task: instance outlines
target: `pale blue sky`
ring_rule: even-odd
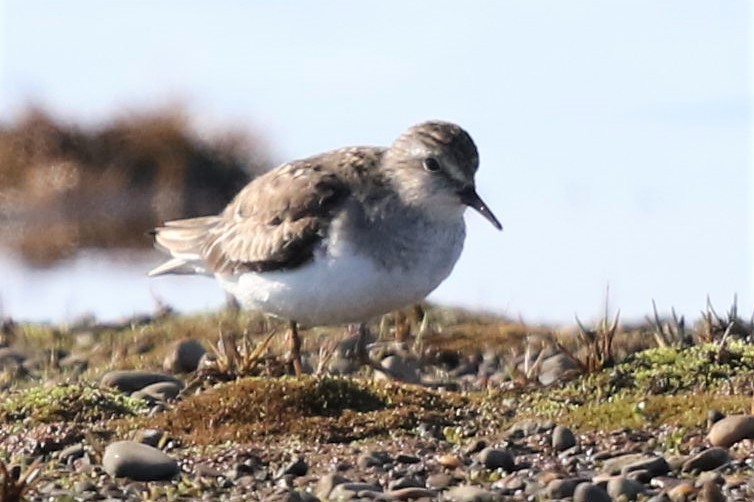
[[[274,156],[281,161],[349,144],[387,144],[408,126],[431,117],[457,121],[474,136],[480,151],[479,191],[506,227],[502,234],[470,212],[467,246],[452,276],[433,294],[433,300],[483,308],[530,320],[570,321],[575,313],[587,319],[598,314],[608,282],[612,301],[629,319],[650,312],[653,297],[664,312],[672,306],[692,317],[703,307],[707,293],[722,309],[737,292],[744,310],[754,308],[752,132],[751,123],[752,12],[747,1],[499,1],[329,2],[5,1],[2,30],[0,117],[11,117],[28,102],[41,103],[65,117],[92,122],[108,118],[114,112],[179,102],[187,104],[200,128],[238,124],[252,128],[270,141]],[[28,312],[29,284],[0,288],[7,313]],[[98,301],[122,304],[120,298],[90,280],[88,284]],[[139,280],[132,296],[151,302],[150,289],[164,287]],[[209,282],[182,282],[182,289],[213,290]],[[86,300],[68,300],[80,308],[87,309]]]

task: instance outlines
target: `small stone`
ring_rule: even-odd
[[[472,455],[479,452],[488,446],[486,441],[482,439],[475,439],[468,443],[462,452],[466,455]]]
[[[539,380],[541,384],[547,386],[573,375],[577,374],[580,368],[578,364],[570,357],[564,354],[560,353],[544,359],[541,364],[540,369]]]
[[[386,452],[370,451],[371,452],[362,453],[357,459],[357,464],[360,468],[365,469],[371,467],[381,467],[385,464],[391,461],[393,459]]]
[[[433,498],[437,495],[434,491],[421,487],[407,487],[403,488],[390,490],[385,494],[392,500],[413,500],[423,498]]]
[[[118,370],[106,373],[100,380],[101,385],[105,386],[114,387],[123,392],[130,393],[140,390],[149,385],[159,382],[174,382],[180,385],[183,385],[181,381],[170,375],[162,373],[137,370]]]
[[[574,492],[573,499],[574,502],[611,502],[611,498],[605,490],[589,482],[581,482],[576,488]]]
[[[552,445],[555,450],[560,452],[572,447],[576,446],[576,438],[573,432],[569,428],[561,426],[557,426],[553,429],[552,436]]]
[[[173,343],[163,361],[163,370],[167,372],[176,373],[188,373],[196,370],[202,357],[206,352],[204,346],[197,340],[190,338],[186,338]]]
[[[446,468],[453,469],[457,468],[462,466],[463,464],[462,460],[456,455],[448,453],[448,454],[441,455],[437,457],[437,462],[442,466]]]
[[[424,487],[425,483],[423,479],[420,479],[414,476],[405,476],[399,478],[392,481],[388,484],[388,489],[391,491],[398,490],[403,488],[416,487]]]
[[[427,477],[426,483],[426,487],[431,489],[438,490],[442,490],[446,488],[451,485],[453,481],[453,477],[447,474],[443,473],[436,473],[438,474],[433,474]]]
[[[744,439],[754,439],[754,416],[750,415],[732,415],[724,418],[718,421],[711,427],[707,437],[712,445],[727,448]]]
[[[307,474],[309,466],[303,457],[299,457],[291,462],[282,469],[282,475],[291,475],[295,477],[299,477],[304,476]]]
[[[579,483],[584,481],[581,479],[553,479],[547,484],[546,491],[547,496],[551,499],[560,499],[572,497],[576,487]]]
[[[694,485],[690,482],[681,482],[676,485],[668,490],[667,494],[669,498],[672,502],[685,502],[690,499],[696,492]]]
[[[415,464],[421,462],[421,460],[419,457],[412,455],[403,454],[399,454],[395,459],[396,462],[402,464]]]
[[[730,456],[726,448],[719,447],[712,447],[697,454],[687,460],[683,465],[682,472],[701,471],[710,471],[730,462]]]
[[[721,489],[720,485],[713,480],[707,480],[703,484],[698,496],[698,500],[701,502],[724,502],[727,500]]]
[[[462,486],[453,487],[445,493],[444,500],[455,502],[493,502],[502,501],[503,499],[502,495],[497,493],[474,486],[466,485],[460,485]]]
[[[509,451],[502,449],[490,447],[487,447],[480,452],[478,461],[488,469],[494,469],[501,468],[508,472],[512,472],[515,468],[515,463],[513,455]]]
[[[131,397],[142,399],[150,403],[165,402],[176,398],[183,388],[182,382],[166,381],[152,384],[132,393]]]
[[[714,424],[726,417],[720,410],[712,409],[708,411],[707,420],[707,424],[709,428]]]
[[[340,501],[341,500],[351,500],[355,498],[360,498],[365,493],[380,493],[382,492],[381,488],[377,485],[367,483],[349,482],[336,485],[329,495],[328,500]]]
[[[61,463],[65,464],[79,458],[83,457],[85,452],[84,445],[80,443],[75,443],[65,448],[59,452],[58,457]]]
[[[317,483],[315,490],[315,495],[322,500],[327,500],[333,490],[337,485],[350,482],[350,480],[339,474],[335,473],[330,473],[321,477]]]
[[[628,454],[608,459],[603,465],[603,471],[611,475],[616,475],[620,474],[626,476],[631,472],[635,470],[648,470],[656,476],[666,474],[669,470],[669,466],[667,462],[663,457],[643,454]]]
[[[393,379],[393,378],[405,383],[416,384],[420,383],[420,376],[418,366],[418,361],[413,359],[409,359],[396,355],[391,355],[381,361],[381,366],[386,369],[389,375],[379,371],[375,371],[375,378],[379,380]]]
[[[606,490],[608,495],[614,500],[619,500],[622,496],[625,500],[632,501],[637,499],[639,495],[645,493],[645,488],[643,484],[637,481],[621,476],[617,476],[608,481]]]
[[[107,445],[102,460],[103,469],[114,477],[124,477],[139,481],[167,480],[178,474],[179,470],[177,461],[173,459],[159,449],[132,441],[118,441]]]

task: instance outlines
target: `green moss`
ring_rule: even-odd
[[[195,396],[187,397],[166,413],[156,417],[156,425],[197,444],[205,444],[258,437],[270,438],[282,434],[329,442],[352,441],[374,436],[387,435],[397,430],[410,431],[422,422],[443,426],[452,424],[456,413],[462,412],[468,401],[459,395],[446,395],[424,388],[393,383],[345,378],[308,376],[296,378],[268,378],[252,377],[222,384]]]
[[[74,385],[63,384],[50,387],[35,387],[10,393],[4,397],[0,407],[0,420],[7,422],[30,419],[36,422],[75,421],[87,422],[136,414],[147,406],[144,401],[128,397],[114,390],[88,385]]]

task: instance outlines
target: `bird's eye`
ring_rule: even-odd
[[[440,165],[438,161],[434,158],[430,157],[428,158],[427,158],[423,161],[423,165],[425,170],[431,172],[436,172],[440,170]]]

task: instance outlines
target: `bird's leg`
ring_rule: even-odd
[[[303,375],[303,370],[301,358],[301,340],[298,331],[298,324],[294,321],[290,321],[288,335],[289,349],[288,362],[292,365],[294,374],[297,376]]]

